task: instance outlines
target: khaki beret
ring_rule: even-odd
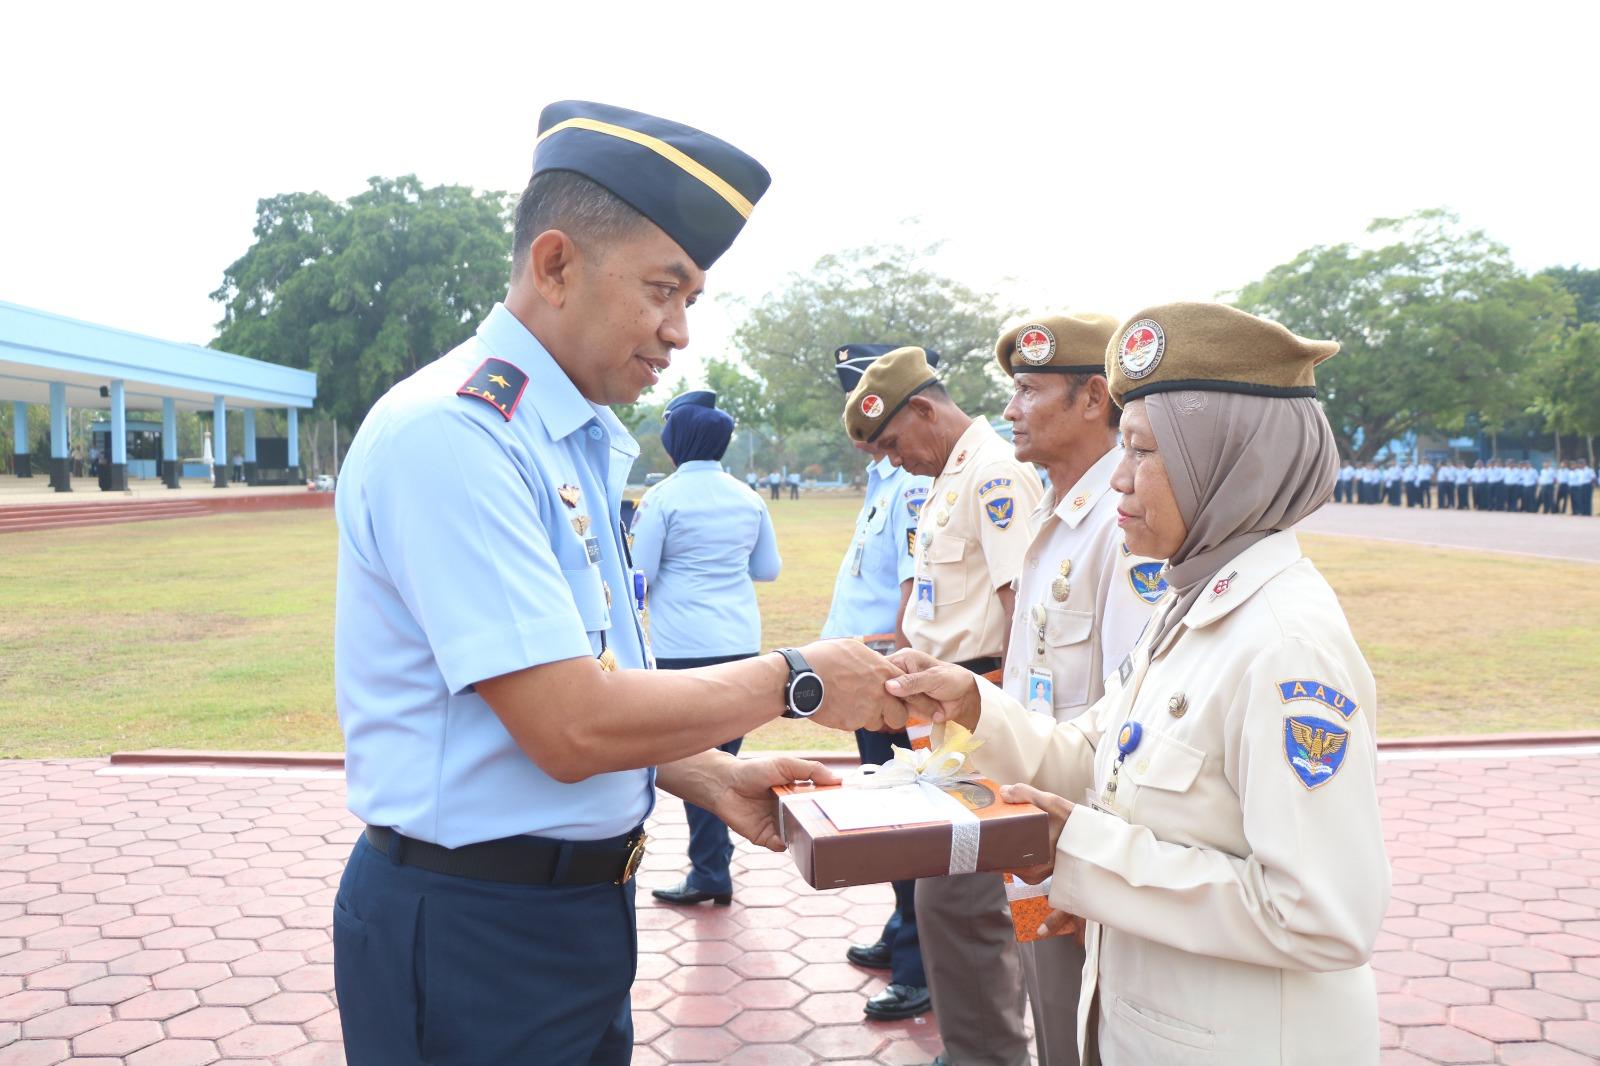
[[[1338,342],[1303,339],[1281,325],[1220,303],[1184,302],[1157,306],[1138,312],[1117,330],[1104,354],[1111,395],[1119,405],[1153,393],[1168,391],[1221,391],[1273,397],[1315,397],[1314,367],[1340,350]]]
[[[871,443],[889,422],[913,396],[935,383],[938,379],[928,363],[924,349],[917,347],[902,347],[879,357],[868,366],[857,385],[848,395],[843,415],[846,431],[852,440]]]
[[[995,354],[1001,370],[1010,377],[1017,371],[1092,374],[1104,373],[1105,349],[1116,330],[1117,318],[1095,313],[1038,316],[1003,333],[996,345]]]

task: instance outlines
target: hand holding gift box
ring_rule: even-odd
[[[943,744],[938,749],[917,751],[897,749],[893,760],[880,766],[867,766],[838,786],[778,784],[780,828],[801,874],[812,887],[831,888],[960,873],[1036,867],[1050,860],[1050,816],[1031,802],[1008,802],[994,783],[967,770],[968,754],[979,744],[959,725],[946,727]]]

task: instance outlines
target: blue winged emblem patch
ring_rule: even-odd
[[[1285,717],[1284,734],[1284,747],[1286,758],[1291,768],[1307,789],[1313,790],[1333,779],[1341,767],[1347,753],[1348,731],[1324,719],[1308,716]]]
[[[999,528],[1004,529],[1011,524],[1014,514],[1014,497],[1007,496],[996,498],[985,503],[985,511],[992,524]]]
[[[1162,564],[1158,562],[1148,562],[1132,566],[1129,571],[1129,579],[1133,592],[1146,602],[1154,604],[1166,593],[1168,586],[1162,575]]]

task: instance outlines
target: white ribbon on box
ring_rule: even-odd
[[[960,782],[978,779],[977,775],[965,770],[968,754],[980,744],[961,726],[951,723],[946,726],[944,743],[934,750],[895,748],[892,761],[881,764],[866,764],[847,782],[863,789],[881,789],[915,787],[922,804],[931,809],[932,818],[920,820],[948,820],[953,826],[948,874],[976,873],[982,824],[975,812],[943,789]],[[883,824],[899,824],[897,819]]]

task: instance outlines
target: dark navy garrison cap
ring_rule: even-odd
[[[769,174],[756,160],[724,141],[685,125],[623,108],[590,102],[568,100],[549,104],[541,114],[532,174],[563,170],[574,172],[598,183],[651,220],[678,243],[701,269],[707,269],[728,249],[771,182]]]
[[[707,408],[716,408],[716,393],[709,390],[693,390],[681,394],[670,401],[664,409],[664,413],[669,414],[682,407],[691,406],[697,406]]]
[[[859,382],[867,367],[878,358],[903,346],[886,344],[845,344],[835,351],[835,367],[841,386],[846,394],[850,393]],[[938,366],[939,356],[937,352],[924,349],[928,365],[932,367]]]

